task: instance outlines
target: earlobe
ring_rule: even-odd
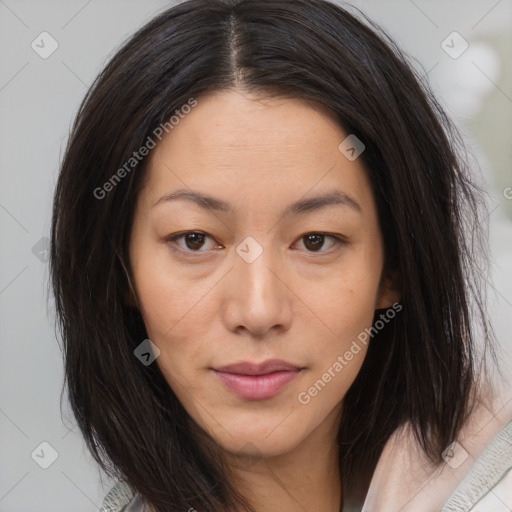
[[[393,272],[388,272],[384,278],[381,281],[377,298],[375,309],[386,309],[390,307],[401,299],[401,277],[397,270]]]

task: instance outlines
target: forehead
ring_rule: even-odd
[[[247,150],[262,150],[285,154],[289,152],[288,157],[293,158],[293,150],[303,147],[308,148],[310,139],[323,139],[322,147],[317,147],[317,152],[332,150],[331,140],[325,137],[330,131],[335,143],[342,132],[335,120],[335,114],[331,112],[323,105],[294,98],[264,98],[235,90],[207,94],[198,98],[196,107],[181,119],[178,126],[174,127],[167,138],[170,147],[179,145],[184,147],[201,149],[199,156],[210,149],[223,150],[242,153]]]
[[[361,161],[349,161],[337,148],[347,135],[336,121],[335,115],[322,105],[298,99],[284,98],[262,98],[235,91],[225,91],[198,97],[196,106],[175,125],[150,154],[144,190],[147,197],[151,200],[162,194],[185,188],[204,191],[220,197],[239,198],[243,201],[256,201],[263,193],[277,198],[284,195],[296,198],[306,194],[334,188],[347,189],[364,201],[369,187]]]

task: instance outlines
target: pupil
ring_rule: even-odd
[[[187,235],[186,239],[187,243],[187,247],[191,249],[197,249],[201,247],[203,240],[204,235],[203,235],[199,233],[192,233]],[[192,248],[189,243],[190,241],[192,245]],[[194,244],[198,244],[195,247]],[[193,238],[197,237],[195,240]],[[199,240],[196,239],[199,238]]]
[[[313,249],[317,249],[323,245],[323,235],[317,234],[313,234],[311,235],[307,235],[307,241],[308,243],[312,243],[313,247]],[[313,243],[312,241],[313,238]]]

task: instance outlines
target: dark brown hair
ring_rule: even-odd
[[[403,311],[371,340],[363,366],[343,401],[343,415],[338,437],[343,490],[364,493],[384,444],[398,427],[410,422],[425,453],[435,462],[457,435],[471,408],[479,374],[475,352],[475,327],[485,346],[492,339],[486,322],[479,276],[482,270],[475,251],[482,222],[480,192],[467,171],[463,142],[421,76],[384,31],[365,17],[323,0],[189,0],[160,13],[126,42],[105,67],[88,92],[78,112],[64,156],[54,198],[51,240],[51,278],[64,351],[66,383],[71,407],[92,454],[107,473],[123,479],[158,512],[174,510],[222,511],[244,502],[229,484],[222,461],[198,441],[204,434],[176,398],[156,364],[145,366],[134,356],[134,349],[148,336],[139,311],[127,299],[131,294],[128,243],[136,201],[147,161],[143,159],[100,200],[95,194],[163,122],[193,97],[200,101],[201,93],[238,88],[248,92],[317,101],[334,113],[344,131],[356,135],[367,147],[360,157],[371,181],[385,243],[385,270],[398,276]]]

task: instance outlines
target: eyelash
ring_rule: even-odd
[[[185,237],[190,234],[199,234],[211,239],[210,235],[200,231],[189,231],[173,235],[164,239],[171,249],[176,252],[180,252],[192,257],[198,256],[202,253],[206,253],[208,251],[198,250],[183,249],[177,245],[177,241]],[[300,240],[309,235],[321,235],[325,237],[325,239],[330,238],[335,242],[332,248],[348,245],[348,241],[343,237],[322,232],[309,232],[300,236],[298,240]],[[330,250],[326,251],[305,251],[312,254],[328,254],[333,251]]]

